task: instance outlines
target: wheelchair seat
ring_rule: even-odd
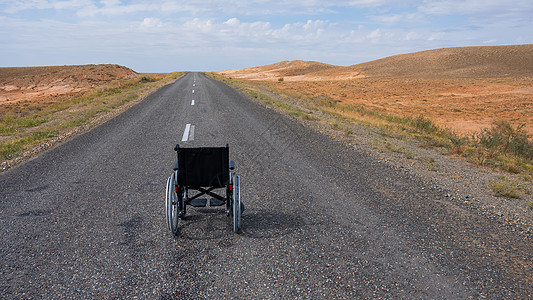
[[[229,184],[229,147],[203,147],[199,148],[177,148],[178,168],[178,182],[183,185],[191,187],[209,187],[222,188]]]

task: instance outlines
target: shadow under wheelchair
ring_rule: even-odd
[[[201,240],[208,240],[221,239],[233,234],[227,233],[233,229],[232,216],[227,216],[223,209],[217,208],[208,208],[200,208],[188,209],[187,214],[184,218],[179,220],[179,232],[176,238],[179,239],[185,239],[198,241]]]
[[[297,229],[306,225],[302,217],[295,213],[277,211],[266,209],[247,209],[242,215],[242,225],[240,234],[238,236],[255,239],[264,239],[286,235],[292,233]],[[193,213],[189,214],[182,220],[180,220],[180,230],[178,238],[193,240],[203,240],[224,239],[228,237],[228,232],[232,227],[231,217],[227,217],[225,213],[219,209],[215,208],[202,208],[194,209]]]

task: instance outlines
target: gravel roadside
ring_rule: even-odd
[[[512,174],[474,165],[461,158],[443,153],[438,149],[424,148],[419,146],[419,142],[404,136],[397,137],[380,133],[380,130],[374,127],[357,123],[343,123],[343,130],[337,130],[330,125],[336,120],[331,115],[316,111],[312,111],[314,115],[318,116],[321,121],[292,118],[308,127],[367,154],[372,157],[378,159],[392,167],[406,170],[410,173],[422,178],[449,192],[445,195],[448,201],[471,209],[478,210],[489,218],[499,219],[508,225],[512,231],[517,231],[528,240],[533,240],[533,210],[528,207],[528,203],[533,202],[533,187],[530,181],[526,181],[518,175]],[[520,199],[515,199],[495,196],[489,186],[490,182],[496,181],[502,177],[507,178],[520,190]],[[278,101],[285,102],[300,108],[304,111],[309,111],[297,100],[276,94],[258,84],[254,84],[254,88],[259,88],[261,92]],[[257,104],[265,106],[289,117],[285,111],[256,99],[249,97]],[[350,131],[349,135],[344,133]]]

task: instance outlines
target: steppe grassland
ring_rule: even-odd
[[[61,75],[62,80],[55,79],[45,84],[39,83],[39,78],[43,81],[50,77],[48,73],[41,76],[29,67],[21,78],[33,76],[37,82],[33,84],[43,90],[41,94],[32,98],[22,97],[22,100],[14,101],[4,101],[0,107],[0,160],[9,160],[16,157],[22,152],[37,144],[42,143],[75,128],[89,123],[98,116],[118,109],[127,103],[135,102],[158,88],[178,78],[181,74],[177,73],[165,74],[137,74],[123,78],[114,79],[116,76],[107,76],[102,80],[98,81],[95,87],[86,88],[81,92],[74,88],[84,85],[79,78],[70,74],[66,77]],[[73,92],[46,94],[46,90],[53,90],[54,85],[69,87]],[[13,98],[12,90],[9,96]],[[57,73],[54,77],[58,77]]]

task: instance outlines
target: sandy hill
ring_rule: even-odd
[[[336,66],[319,62],[295,60],[296,61],[285,61],[261,67],[258,68],[264,72],[277,72],[281,76],[296,76],[303,75],[333,68],[336,68]]]
[[[28,100],[36,100],[47,97],[74,93],[86,91],[96,86],[115,80],[125,80],[137,77],[138,73],[128,68],[118,65],[104,64],[102,65],[83,65],[61,66],[33,67],[0,67],[0,104],[8,104]]]
[[[514,45],[510,46],[489,46],[445,48],[412,53],[393,56],[369,62],[351,66],[350,68],[360,71],[370,76],[385,76],[432,77],[475,77],[479,78],[502,77],[522,77],[533,76],[533,45]]]
[[[22,83],[31,82],[49,82],[53,81],[89,83],[90,84],[105,81],[135,78],[138,74],[129,68],[117,65],[105,64],[99,65],[81,65],[59,66],[29,67],[0,67],[0,84],[4,85],[12,83],[18,86]]]
[[[277,63],[264,66],[243,69],[227,70],[219,72],[220,74],[237,78],[243,78],[255,80],[277,80],[280,78],[291,81],[300,80],[327,80],[352,78],[361,76],[360,72],[355,70],[319,62],[295,60],[293,61],[284,61]]]
[[[533,45],[514,45],[510,46],[489,46],[445,48],[398,55],[346,67],[332,65],[309,61],[286,61],[265,66],[236,70],[226,70],[219,73],[226,76],[258,80],[276,80],[281,77],[289,81],[307,81],[349,79],[361,77],[408,77],[441,78],[468,77],[484,78],[501,77],[524,77],[533,76]]]

